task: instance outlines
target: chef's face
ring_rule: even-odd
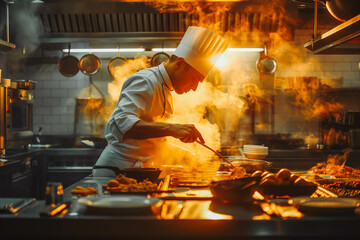
[[[189,92],[191,90],[196,91],[198,84],[204,80],[204,76],[184,61],[183,61],[175,73],[173,77],[172,82],[174,89],[177,94],[181,94]]]

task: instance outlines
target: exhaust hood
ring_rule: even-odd
[[[311,40],[304,44],[304,47],[310,50],[315,54],[360,54],[360,13],[358,15],[341,24]]]
[[[143,2],[135,2],[135,3],[112,1],[87,1],[86,8],[84,2],[72,1],[50,1],[40,5],[36,15],[37,21],[39,24],[39,40],[43,43],[62,43],[88,41],[144,42],[149,41],[180,41],[188,26],[198,24],[199,20],[199,15],[182,10],[166,11],[159,11]],[[251,34],[256,31],[257,35],[254,39],[265,39],[271,33],[277,32],[282,27],[287,26],[286,17],[284,14],[277,12],[263,12],[254,8],[250,10],[244,11],[246,5],[252,4],[252,1],[240,1],[234,3],[232,9],[228,11],[223,11],[218,14],[214,15],[214,19],[205,19],[219,25],[220,30],[224,32],[229,32],[241,29],[248,38],[251,39]],[[208,3],[211,4],[226,4],[221,2]],[[293,28],[290,25],[288,29]],[[288,31],[292,34],[292,30]]]

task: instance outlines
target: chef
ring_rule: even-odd
[[[168,136],[176,138],[185,143],[191,143],[197,140],[204,143],[202,135],[193,124],[179,124],[165,123],[160,120],[171,117],[174,111],[173,104],[173,92],[180,94],[186,93],[191,90],[196,91],[198,84],[204,80],[214,64],[214,60],[225,51],[228,45],[224,38],[214,32],[202,27],[191,26],[187,30],[178,47],[168,61],[158,66],[142,70],[132,75],[124,82],[117,105],[107,124],[105,131],[105,137],[108,143],[95,165],[93,171],[93,177],[115,177],[119,169],[133,167],[151,167],[152,157],[157,149]]]

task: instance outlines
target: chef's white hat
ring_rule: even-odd
[[[215,58],[222,54],[226,49],[228,45],[226,40],[216,33],[203,27],[199,27],[191,26],[187,30],[179,45],[174,53],[177,57],[181,57],[185,59],[185,61],[199,72],[205,77],[206,77],[209,72],[212,68],[215,63]]]

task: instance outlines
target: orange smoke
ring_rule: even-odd
[[[228,114],[229,120],[238,119],[243,113],[244,102],[237,96],[230,93],[223,92],[214,87],[211,83],[205,81],[199,85],[196,92],[192,91],[181,95],[174,95],[174,115],[169,119],[165,121],[169,123],[194,124],[200,132],[205,140],[206,144],[216,150],[220,150],[221,143],[220,140],[220,133],[218,125],[210,122],[207,115],[210,107],[222,109]],[[169,137],[167,142],[167,146],[157,153],[157,159],[165,159],[166,164],[177,164],[193,166],[204,166],[216,169],[220,163],[218,159],[214,158],[214,154],[200,145],[196,143],[191,144],[187,143],[183,143],[177,139]]]
[[[328,101],[325,100],[314,94],[314,92],[309,89],[298,89],[294,104],[296,106],[300,108],[304,115],[306,119],[313,119],[317,118],[324,119],[330,116],[337,118],[339,118],[344,106],[333,99]]]
[[[144,56],[141,57],[133,59],[128,59],[126,63],[123,65],[115,67],[111,70],[114,72],[114,80],[108,84],[108,92],[112,102],[116,103],[118,100],[124,81],[131,75],[137,72],[138,70],[143,69],[149,67],[148,63],[147,62],[147,58]]]

